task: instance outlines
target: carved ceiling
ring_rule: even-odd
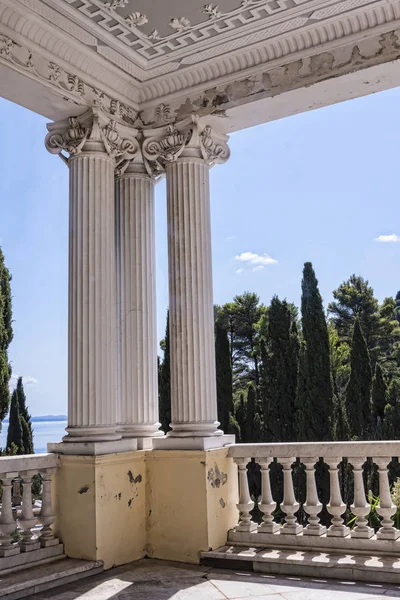
[[[97,38],[97,52],[123,67],[122,56],[149,73],[138,79],[146,79],[221,56],[228,52],[236,51],[304,28],[351,11],[380,3],[375,0],[222,0],[217,3],[204,3],[200,0],[151,0],[54,0],[44,0],[49,6],[53,6],[78,23]],[[32,4],[32,0],[21,0],[27,4]]]

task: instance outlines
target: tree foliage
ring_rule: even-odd
[[[160,346],[163,351],[163,360],[159,362],[159,367],[158,371],[159,375],[159,417],[162,431],[167,432],[170,430],[171,416],[171,391],[170,368],[170,348],[169,317],[169,312],[167,312],[167,318],[165,336],[164,340],[160,344]]]
[[[24,449],[23,440],[23,431],[19,409],[19,404],[17,390],[15,389],[12,395],[10,407],[9,422],[8,428],[7,443],[7,448],[10,449],[15,445],[17,454],[21,455],[25,453]]]
[[[330,348],[328,332],[321,296],[318,287],[318,283],[311,263],[305,263],[303,272],[302,287],[301,309],[302,329],[304,344],[300,365],[299,380],[300,384],[298,389],[297,410],[304,411],[307,416],[307,421],[300,434],[306,441],[324,441],[332,438],[333,393],[330,360]]]
[[[8,353],[8,349],[13,337],[12,324],[12,305],[11,288],[10,284],[11,280],[11,276],[5,264],[4,255],[0,247],[0,430],[1,428],[1,423],[4,419],[9,409],[10,401],[9,383],[11,376],[11,367],[9,363]]]
[[[366,439],[371,430],[371,393],[372,375],[371,366],[368,348],[361,327],[358,317],[356,317],[354,324],[351,348],[350,363],[351,367],[350,376],[346,392],[346,399],[347,411],[349,416],[350,432],[351,436],[360,439]]]
[[[217,397],[218,419],[220,422],[222,430],[230,433],[231,417],[234,413],[232,372],[230,348],[227,330],[221,322],[217,319],[215,325],[215,344],[216,366]]]

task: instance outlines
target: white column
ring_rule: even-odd
[[[117,162],[127,158],[137,151],[137,143],[133,140],[123,140],[116,123],[96,109],[91,109],[79,117],[48,125],[49,132],[46,138],[46,147],[52,153],[59,154],[68,165],[70,176],[69,251],[68,384],[68,435],[62,439],[66,442],[98,442],[118,440],[122,435],[117,432],[116,405],[116,323],[115,238],[114,172]],[[69,153],[69,158],[62,154],[63,149]]]
[[[155,267],[154,178],[150,177],[141,163],[131,162],[124,174],[120,175],[116,181],[116,255],[118,330],[118,416],[119,430],[124,437],[142,437],[162,435],[159,430],[158,413],[157,333],[156,312]]]
[[[143,152],[150,159],[160,159],[166,165],[167,191],[170,345],[171,375],[171,400],[172,430],[167,435],[172,438],[204,438],[222,435],[217,417],[214,326],[211,243],[209,164],[226,161],[229,154],[225,136],[217,138],[209,127],[201,128],[197,121],[191,119],[184,123],[169,127],[159,141],[152,139],[144,141]]]

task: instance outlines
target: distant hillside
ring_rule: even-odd
[[[65,415],[45,415],[41,416],[35,416],[31,417],[31,421],[34,422],[52,422],[63,421],[67,421],[68,417]],[[4,418],[4,423],[8,422],[8,418],[6,418],[5,420]]]

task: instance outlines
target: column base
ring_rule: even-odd
[[[175,423],[171,423],[171,430],[167,434],[168,437],[215,437],[224,435],[224,432],[218,428],[220,424],[217,420],[214,422],[193,422]]]
[[[67,427],[66,430],[68,435],[63,437],[62,441],[67,443],[74,442],[103,442],[119,440],[122,438],[121,433],[117,433],[117,426],[78,426],[74,427]]]
[[[138,447],[138,443],[136,438],[122,438],[115,440],[98,442],[94,441],[70,441],[68,442],[64,441],[56,443],[49,443],[46,450],[50,453],[55,453],[63,455],[70,455],[93,456],[105,455],[135,451]]]
[[[159,423],[151,424],[146,424],[139,426],[132,424],[118,424],[117,432],[124,438],[144,438],[159,437],[164,435],[164,432],[159,429],[162,424]]]
[[[179,437],[165,436],[157,438],[153,438],[153,450],[208,450],[220,448],[235,443],[235,435],[231,434],[227,435],[221,432],[223,435],[204,437]]]

